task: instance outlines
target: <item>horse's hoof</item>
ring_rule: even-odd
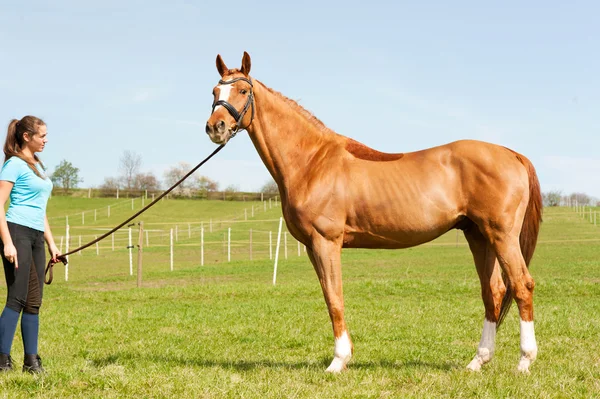
[[[532,362],[529,358],[522,357],[517,368],[518,372],[525,374],[530,374],[529,367]]]
[[[339,373],[346,369],[346,362],[345,362],[340,358],[335,357],[330,365],[326,370],[326,372],[331,373]]]
[[[467,369],[474,372],[479,372],[481,371],[482,363],[481,359],[477,356],[475,356],[473,360],[468,364]]]

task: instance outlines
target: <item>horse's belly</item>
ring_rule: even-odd
[[[345,231],[343,243],[343,248],[350,248],[395,249],[413,247],[431,241],[450,229],[450,226],[425,232],[418,231],[406,232],[388,232],[366,231]]]

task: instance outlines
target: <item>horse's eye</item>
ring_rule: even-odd
[[[240,92],[240,94],[245,95],[247,94],[247,90],[243,89],[241,89]]]

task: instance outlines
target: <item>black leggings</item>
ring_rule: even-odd
[[[16,248],[17,252],[18,269],[15,269],[15,265],[7,260],[4,255],[4,243],[0,242],[0,253],[2,257],[8,291],[6,306],[11,309],[20,313],[22,310],[27,313],[38,314],[42,302],[44,270],[46,260],[44,242],[44,232],[17,224],[8,222],[8,227],[12,241]]]

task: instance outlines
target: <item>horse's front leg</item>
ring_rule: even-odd
[[[322,289],[332,323],[335,341],[334,358],[332,362],[326,371],[336,373],[344,370],[352,355],[353,346],[345,324],[341,266],[341,242],[331,241],[324,238],[319,238],[313,241],[312,249],[307,248],[307,252],[318,276]]]

